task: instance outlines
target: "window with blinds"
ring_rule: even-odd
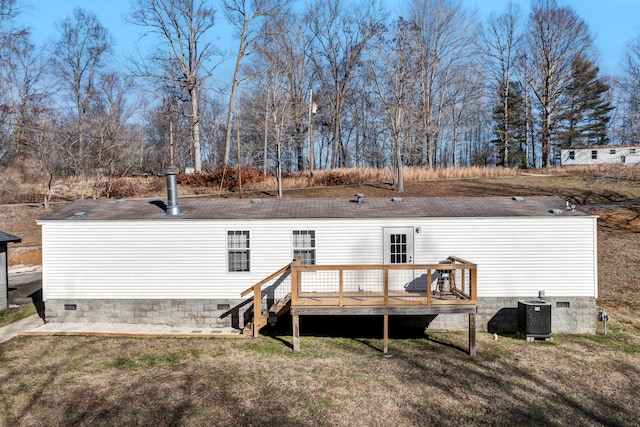
[[[311,230],[295,230],[292,237],[293,241],[293,259],[295,260],[299,256],[303,265],[316,265],[315,238],[315,231]]]
[[[249,231],[227,231],[227,238],[228,264],[228,272],[250,272],[250,235]]]

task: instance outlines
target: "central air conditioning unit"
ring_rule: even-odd
[[[537,338],[548,339],[552,337],[551,328],[551,304],[542,300],[527,300],[525,301],[518,301],[518,332],[520,336],[524,336],[529,342]]]

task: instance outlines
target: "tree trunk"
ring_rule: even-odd
[[[229,164],[231,142],[233,126],[233,120],[236,95],[238,87],[240,83],[239,76],[243,59],[246,49],[247,26],[245,25],[242,30],[242,32],[236,60],[232,83],[230,96],[225,139],[225,148],[223,160],[223,167]]]
[[[191,117],[192,137],[194,153],[194,168],[196,173],[199,174],[202,172],[202,166],[201,149],[200,138],[199,115],[199,108],[197,88],[193,87],[189,89],[190,94],[192,111]]]

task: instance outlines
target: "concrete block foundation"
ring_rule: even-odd
[[[103,322],[149,324],[162,324],[180,326],[232,327],[242,329],[252,316],[252,300],[235,299],[213,300],[193,300],[189,299],[169,300],[119,300],[114,299],[94,300],[69,300],[49,300],[45,302],[47,322]],[[551,317],[552,333],[596,334],[596,303],[594,298],[586,297],[548,297],[542,298],[522,297],[478,298],[477,325],[478,330],[499,333],[517,333],[517,310],[519,300],[541,299],[552,304]],[[443,314],[427,317],[427,330],[467,330],[469,319],[467,314]]]
[[[517,327],[518,300],[541,300],[551,303],[551,319],[552,333],[595,334],[596,330],[596,303],[593,297],[546,297],[542,298],[522,297],[498,297],[488,298],[478,298],[477,324],[478,330],[493,333],[517,333]],[[430,318],[428,322],[428,329],[437,330],[466,330],[468,326],[468,316],[464,315],[452,314],[448,315],[441,315]]]
[[[169,300],[163,299],[145,300],[106,299],[94,300],[67,299],[63,300],[49,300],[45,302],[46,322],[86,322],[90,323],[102,322],[142,324],[159,324],[181,326],[233,327],[239,329],[243,328],[252,309],[251,301],[239,299],[209,300],[201,300],[183,299]]]

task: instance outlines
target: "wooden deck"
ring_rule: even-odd
[[[380,292],[364,291],[357,291],[353,292],[343,292],[342,296],[334,292],[300,292],[295,305],[305,306],[306,305],[336,305],[342,307],[376,305],[423,305],[427,306],[432,305],[467,305],[469,300],[461,298],[456,295],[450,293],[442,295],[434,295],[430,298],[426,295],[422,294],[418,295],[414,293],[403,291],[389,291],[387,296]]]
[[[432,264],[352,265],[308,266],[300,265],[299,260],[284,267],[245,291],[242,296],[254,293],[254,319],[252,335],[257,336],[261,328],[267,324],[267,317],[263,313],[263,286],[286,274],[290,275],[290,288],[286,295],[292,317],[294,345],[294,351],[299,351],[299,316],[308,315],[325,316],[354,315],[384,315],[384,340],[386,353],[388,340],[388,315],[442,315],[460,313],[469,314],[469,354],[475,355],[475,319],[477,307],[476,265],[451,255],[446,263]]]

